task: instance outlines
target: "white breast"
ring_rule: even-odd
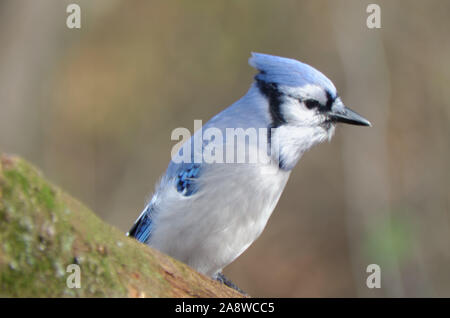
[[[156,213],[154,219],[154,230],[148,244],[184,262],[206,275],[212,276],[230,263],[251,245],[261,233],[278,201],[289,177],[289,172],[281,170],[274,164],[267,165],[243,164],[217,164],[203,174],[201,180],[208,185],[193,196],[183,197],[173,187],[163,192],[157,209],[164,212]]]

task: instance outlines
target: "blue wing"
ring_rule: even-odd
[[[195,180],[200,174],[200,164],[183,164],[179,169],[176,174],[175,179],[175,184],[178,192],[179,192],[184,196],[189,196],[195,193],[198,189]],[[127,235],[135,238],[139,241],[143,243],[147,242],[151,235],[152,227],[152,218],[154,211],[154,207],[150,202],[130,230]]]
[[[151,232],[152,225],[152,221],[151,218],[153,209],[151,205],[149,204],[134,224],[130,230],[127,234],[128,236],[136,238],[140,242],[144,243],[149,239]]]
[[[196,178],[198,178],[200,171],[200,164],[194,164],[186,164],[180,169],[176,175],[175,184],[176,182],[177,191],[185,196],[189,196],[195,193],[198,189],[196,182]]]

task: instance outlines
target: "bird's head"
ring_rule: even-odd
[[[285,150],[291,152],[302,153],[315,144],[327,139],[330,139],[334,132],[335,124],[340,123],[365,126],[371,126],[369,121],[344,105],[337,93],[335,86],[324,74],[312,67],[296,60],[258,53],[253,53],[248,63],[260,71],[255,77],[256,83],[260,91],[268,100],[272,127],[281,129],[282,139],[289,139],[288,146],[294,150]]]
[[[355,125],[370,126],[370,122],[344,105],[337,93],[335,86],[324,74],[312,67],[296,60],[258,53],[253,53],[248,63],[260,71],[255,78],[262,93],[270,99],[270,110],[275,126],[279,126],[284,124],[296,126],[322,127],[329,130],[337,123],[343,123]]]

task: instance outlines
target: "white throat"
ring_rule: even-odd
[[[296,164],[305,152],[315,145],[320,143],[326,140],[330,140],[334,133],[334,125],[328,129],[320,126],[315,127],[283,125],[273,130],[271,141],[275,145],[271,148],[279,150],[274,154],[278,159],[280,167],[285,170],[292,170]]]

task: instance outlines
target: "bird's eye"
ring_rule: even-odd
[[[305,105],[308,109],[317,108],[321,105],[320,104],[317,100],[311,99],[307,99],[309,100],[305,100],[304,103]]]

